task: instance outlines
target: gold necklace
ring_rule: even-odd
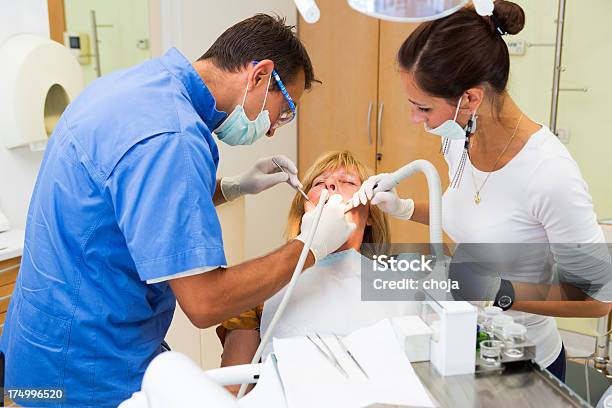
[[[480,193],[484,187],[493,171],[494,171],[501,158],[507,150],[515,137],[517,133],[520,124],[522,120],[524,115],[522,113],[515,127],[513,134],[504,148],[498,156],[490,172],[488,172],[486,178],[480,186],[480,188],[477,187],[475,178],[474,173],[474,166],[472,163],[472,178],[474,185],[475,190],[474,201],[476,205],[479,205],[481,201]]]

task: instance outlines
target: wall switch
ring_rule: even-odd
[[[526,42],[523,40],[508,40],[507,43],[508,48],[510,56],[511,55],[518,56],[522,56],[525,55],[526,51]]]
[[[85,33],[74,33],[64,32],[64,44],[75,56],[78,60],[81,65],[86,65],[91,63],[91,54],[89,38],[89,34]]]
[[[138,39],[136,46],[138,49],[143,50],[148,50],[149,48],[149,39],[145,38],[141,39]]]
[[[571,133],[569,128],[558,128],[557,131],[557,135],[560,141],[564,144],[569,144],[570,140]]]

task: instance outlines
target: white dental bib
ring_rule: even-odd
[[[302,273],[284,312],[275,329],[272,337],[281,338],[318,333],[327,334],[335,333],[341,336],[346,335],[360,328],[372,325],[385,318],[407,315],[419,315],[421,302],[374,301],[361,301],[361,261],[371,264],[371,260],[363,256],[357,251],[351,249],[329,255]],[[284,295],[286,288],[284,288],[265,302],[261,322],[261,337],[262,339]],[[268,343],[263,355],[264,360],[273,347]]]

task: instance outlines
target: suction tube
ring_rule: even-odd
[[[318,203],[315,209],[314,221],[311,229],[308,233],[306,241],[292,276],[282,300],[276,312],[273,317],[267,330],[259,345],[253,358],[250,364],[258,364],[265,347],[269,341],[274,331],[275,327],[282,315],[286,307],[305,264],[310,248],[320,220],[323,208],[329,197],[328,190],[323,190]],[[241,385],[237,397],[238,399],[242,398],[247,390],[248,382]]]
[[[430,223],[429,227],[431,244],[442,244],[443,240],[442,227],[442,209],[441,200],[442,192],[440,178],[436,168],[429,161],[423,160],[416,160],[400,168],[391,174],[391,178],[385,183],[384,181],[378,184],[374,190],[375,193],[381,191],[389,191],[402,181],[407,178],[418,172],[424,173],[427,179],[429,195],[429,211]],[[441,245],[434,245],[435,252],[441,251]]]

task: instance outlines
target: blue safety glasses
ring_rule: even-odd
[[[276,70],[272,70],[272,75],[276,82],[287,103],[288,107],[282,110],[277,121],[272,125],[271,129],[276,129],[292,121],[296,117],[297,111],[296,106],[283,83],[279,75]],[[253,64],[257,64],[260,61],[253,61]]]

